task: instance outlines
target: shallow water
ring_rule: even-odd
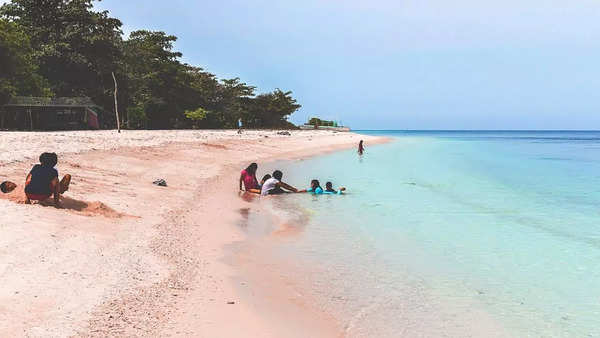
[[[368,148],[361,158],[353,150],[280,165],[285,173],[284,179],[297,186],[306,186],[312,178],[320,179],[322,186],[328,179],[349,189],[344,196],[291,195],[273,203],[284,210],[280,216],[292,224],[302,224],[302,230],[290,239],[276,243],[276,251],[283,259],[321,271],[306,278],[306,284],[322,303],[320,307],[339,314],[349,336],[421,336],[459,335],[558,336],[591,337],[600,335],[600,132],[378,132],[396,138],[393,143]]]

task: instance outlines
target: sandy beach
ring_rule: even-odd
[[[190,336],[333,337],[342,335],[343,331],[332,316],[316,309],[308,296],[293,294],[283,281],[267,271],[247,271],[224,259],[227,245],[244,240],[245,234],[238,225],[248,204],[258,197],[239,194],[237,187],[238,172],[249,163],[301,158],[356,146],[360,138],[370,145],[385,139],[354,134],[317,131],[292,131],[291,136],[279,135],[274,131],[247,131],[240,135],[233,131],[125,131],[119,135],[113,131],[79,131],[75,132],[32,133],[0,132],[2,180],[10,180],[20,185],[14,192],[0,196],[0,204],[4,215],[0,230],[0,336]],[[25,175],[43,151],[53,151],[59,155],[59,175],[72,174],[73,182],[63,201],[63,209],[40,205],[25,205],[22,191]],[[159,187],[151,183],[158,178],[165,179],[169,187]]]

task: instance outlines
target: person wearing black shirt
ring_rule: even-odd
[[[27,198],[25,203],[30,204],[32,200],[43,201],[54,195],[54,202],[56,207],[60,208],[59,196],[68,190],[71,179],[70,175],[65,175],[61,181],[58,180],[58,171],[54,168],[57,163],[57,157],[56,153],[42,153],[39,158],[40,164],[36,164],[31,170],[27,177],[25,185],[25,191]]]

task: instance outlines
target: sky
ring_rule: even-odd
[[[306,0],[302,1],[232,0],[206,1],[182,0],[105,0],[95,5],[99,9],[106,9],[123,21],[126,34],[137,29],[163,30],[180,38],[175,47],[184,54],[183,61],[202,67],[222,78],[240,77],[244,82],[257,86],[259,93],[275,89],[290,90],[303,107],[290,118],[292,122],[301,123],[313,116],[338,120],[355,129],[600,129],[600,0],[559,1],[553,0],[505,0],[499,1],[449,0]]]

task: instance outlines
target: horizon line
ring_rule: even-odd
[[[600,129],[351,129],[351,131],[402,131],[419,132],[426,131],[430,132],[433,131],[456,132],[472,131],[487,132],[533,132],[537,131],[558,132],[600,132]]]

